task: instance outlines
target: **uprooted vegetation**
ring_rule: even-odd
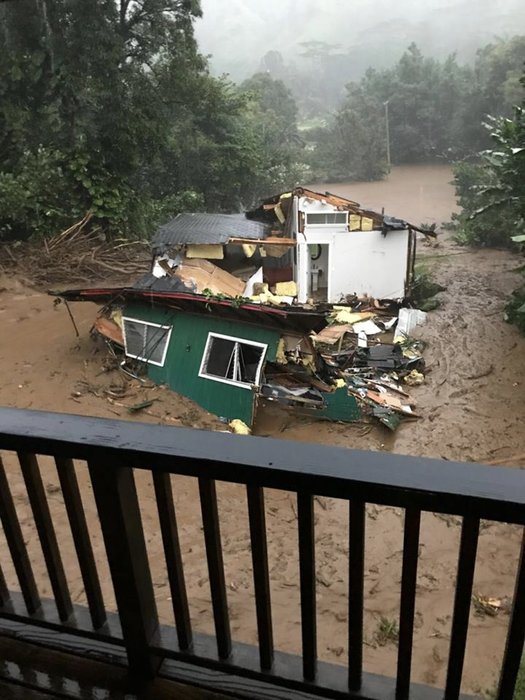
[[[423,311],[430,311],[439,307],[441,302],[437,296],[440,292],[446,291],[444,287],[433,280],[431,272],[427,267],[419,266],[415,270],[410,297],[411,301],[415,306]]]
[[[39,285],[74,282],[87,282],[117,277],[128,276],[132,279],[145,272],[150,264],[149,243],[140,240],[110,239],[99,226],[93,226],[91,214],[87,213],[82,220],[52,238],[26,242],[15,241],[0,246],[0,269],[15,272],[35,284]]]

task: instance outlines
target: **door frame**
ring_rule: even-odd
[[[329,302],[330,304],[332,283],[332,248],[335,241],[317,240],[315,234],[312,238],[308,237],[306,245],[307,249],[311,245],[327,246],[328,250],[327,273],[327,302]],[[307,297],[311,292],[311,277],[307,272],[307,286],[308,290]],[[311,260],[309,254],[308,255],[309,262]]]

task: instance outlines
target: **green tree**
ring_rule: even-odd
[[[508,41],[489,46],[479,52],[475,66],[460,66],[453,54],[442,62],[424,56],[416,44],[411,44],[396,64],[386,70],[368,70],[359,82],[349,83],[341,106],[328,126],[326,134],[316,133],[317,148],[315,160],[321,165],[320,172],[326,171],[327,155],[332,162],[339,162],[334,172],[338,179],[346,177],[378,178],[383,170],[386,116],[383,105],[388,101],[391,154],[393,164],[413,163],[444,158],[451,161],[475,156],[479,150],[490,146],[490,139],[482,124],[488,115],[509,116],[518,94],[519,77],[525,53],[525,37],[515,37]],[[345,155],[339,158],[332,151],[330,140],[344,147]],[[346,123],[344,140],[337,133]]]
[[[299,133],[297,126],[297,109],[295,101],[290,91],[281,80],[274,79],[268,74],[258,73],[241,84],[238,90],[246,101],[245,133],[253,148],[252,152],[255,160],[252,179],[245,184],[242,199],[243,203],[249,206],[255,203],[260,198],[305,182],[309,177],[309,172],[304,162],[303,150],[305,143]]]
[[[513,119],[502,117],[491,117],[486,124],[496,148],[482,152],[479,164],[461,164],[455,168],[456,191],[462,210],[455,218],[456,239],[460,242],[480,246],[525,246],[525,192],[523,186],[525,179],[525,98],[520,106],[515,106]],[[515,291],[507,309],[508,320],[516,324],[525,332],[525,284]],[[519,82],[525,88],[525,73]],[[525,265],[520,270],[525,273]]]
[[[0,236],[51,235],[88,210],[110,234],[150,235],[156,224],[184,208],[235,211],[261,193],[295,179],[292,142],[296,133],[296,107],[283,83],[260,76],[242,91],[225,79],[213,79],[194,39],[193,22],[201,14],[199,0],[23,0],[0,4],[0,36],[2,55],[0,70]]]

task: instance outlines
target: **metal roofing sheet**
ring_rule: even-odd
[[[160,227],[154,235],[152,240],[153,248],[158,251],[163,251],[172,246],[187,244],[225,244],[231,238],[259,240],[271,233],[271,226],[257,221],[248,220],[244,214],[181,213],[168,223]]]

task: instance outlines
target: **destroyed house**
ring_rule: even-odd
[[[177,270],[195,292],[201,293],[206,289],[231,296],[243,296],[264,302],[291,303],[341,303],[352,297],[372,297],[380,299],[402,299],[408,295],[412,281],[415,258],[416,234],[420,229],[404,221],[362,208],[357,203],[328,193],[322,194],[301,188],[266,199],[260,207],[243,215],[184,213],[158,229],[152,240],[154,259],[152,274],[160,278]],[[233,288],[224,289],[217,285],[206,287],[199,282],[212,260],[217,269],[230,273],[237,281]]]
[[[297,283],[299,304],[307,301],[337,303],[353,296],[361,297],[366,296],[382,299],[402,299],[409,294],[415,262],[416,231],[426,232],[403,220],[363,208],[357,203],[330,193],[321,194],[304,188],[297,188],[291,192],[280,194],[265,200],[259,208],[247,213],[249,219],[264,222],[273,227],[279,226],[285,236],[295,239],[296,245],[293,255],[288,257],[288,274]]]
[[[254,303],[237,304],[229,299],[194,294],[177,278],[157,279],[149,274],[133,288],[72,290],[56,293],[67,301],[92,301],[102,304],[105,311],[94,324],[95,331],[110,341],[124,348],[126,358],[146,368],[149,379],[193,400],[209,412],[230,420],[239,420],[248,425],[252,425],[259,401],[276,401],[286,406],[299,407],[317,417],[339,420],[358,420],[361,414],[356,399],[343,388],[338,387],[309,337],[310,333],[326,326],[325,316],[300,308],[287,306],[281,309]]]

